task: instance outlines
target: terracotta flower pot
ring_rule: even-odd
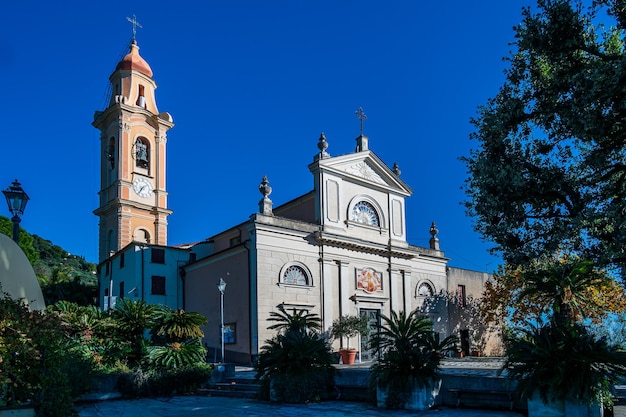
[[[340,352],[343,364],[348,364],[346,365],[354,364],[357,351],[355,350],[357,349],[341,349]]]

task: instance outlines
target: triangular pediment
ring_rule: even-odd
[[[370,150],[366,151],[328,158],[317,161],[314,165],[318,165],[318,169],[331,172],[350,180],[364,185],[377,187],[392,191],[408,196],[412,194],[411,188]]]

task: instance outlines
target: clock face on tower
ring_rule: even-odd
[[[153,188],[151,182],[145,178],[138,177],[133,180],[133,189],[136,194],[144,198],[152,196]]]

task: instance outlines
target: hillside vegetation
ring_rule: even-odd
[[[53,304],[60,300],[70,301],[84,306],[97,304],[97,288],[96,265],[87,261],[81,256],[71,254],[59,246],[37,235],[32,235],[20,227],[20,235],[19,244],[31,263],[41,286],[46,305]],[[9,218],[0,215],[0,233],[12,237],[12,223]]]

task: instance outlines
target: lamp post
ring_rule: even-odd
[[[220,301],[221,322],[221,362],[224,363],[224,294],[226,286],[226,282],[221,278],[217,286],[220,292],[220,296],[221,302]]]
[[[21,220],[20,216],[23,215],[26,205],[29,199],[28,196],[22,188],[20,183],[16,180],[6,189],[2,191],[6,199],[9,210],[13,216],[12,218],[13,226],[13,239],[17,244],[19,240],[19,224]]]

